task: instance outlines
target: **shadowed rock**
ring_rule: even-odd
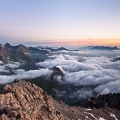
[[[108,107],[109,107],[120,110],[120,93],[113,93],[115,94],[110,93],[109,94],[101,95],[98,96],[97,99],[99,101],[107,103]]]
[[[86,107],[95,108],[99,109],[97,108],[103,108],[108,107],[120,110],[120,93],[113,93],[115,94],[110,93],[109,94],[101,95],[100,95],[96,98],[93,97],[89,98],[88,99],[86,103]]]

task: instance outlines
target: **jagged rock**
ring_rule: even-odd
[[[53,113],[55,113],[55,109],[53,105],[53,101],[52,97],[47,95],[43,90],[33,84],[31,84],[25,81],[20,80],[20,81],[13,83],[9,85],[6,85],[4,89],[5,94],[1,94],[0,97],[0,105],[2,106],[0,110],[0,115],[2,116],[3,114],[10,119],[13,118],[19,118],[23,120],[37,120],[44,119],[42,120],[51,119],[55,119],[57,120],[59,118]],[[61,116],[60,116],[61,118],[63,117]]]
[[[30,83],[23,80],[20,80],[13,83],[9,84],[4,87],[4,94],[0,94],[0,120],[77,120],[81,119],[82,120],[89,119],[94,120],[94,119],[98,120],[101,118],[103,118],[107,120],[114,120],[114,115],[116,118],[117,119],[115,120],[120,119],[120,111],[108,108],[102,109],[104,108],[98,109],[91,109],[89,110],[85,108],[79,107],[71,107],[62,102],[58,102],[56,101],[50,96],[40,88],[35,85]]]
[[[59,90],[60,91],[64,89],[64,84],[63,86],[64,79],[64,75],[65,77],[63,70],[60,66],[54,66],[52,70],[53,70],[52,74],[51,74],[49,82],[47,82],[48,84],[47,85],[47,89],[46,90],[48,93],[49,94],[53,96],[54,98],[58,97],[56,95],[56,90]]]
[[[59,66],[54,66],[53,69],[53,73],[51,75],[51,81],[54,81],[55,79],[55,82],[58,76],[62,78],[60,79],[63,80],[64,74],[62,68],[59,68]]]

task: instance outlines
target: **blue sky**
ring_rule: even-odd
[[[63,41],[79,40],[84,39],[84,41],[87,39],[117,39],[117,44],[119,43],[120,33],[120,0],[0,0],[0,41],[3,42],[9,42],[13,43],[28,42],[55,41],[65,40]]]

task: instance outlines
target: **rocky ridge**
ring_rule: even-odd
[[[8,43],[7,43],[4,45],[0,44],[0,60],[6,63],[10,61],[10,60],[20,62],[20,61],[24,61],[29,63],[30,62],[42,61],[46,59],[51,52],[57,51],[66,50],[68,51],[69,50],[63,47],[54,49],[49,47],[45,48],[44,46],[42,49],[39,49],[39,47],[27,47],[21,44],[16,46],[13,46]]]
[[[0,60],[4,62],[8,62],[9,60],[18,61],[22,60],[29,61],[33,61],[33,60],[30,53],[29,49],[23,45],[13,46],[12,46],[8,43],[4,44],[6,45],[0,45]]]
[[[35,85],[30,83],[23,80],[18,80],[20,81],[16,81],[13,83],[9,84],[4,87],[4,93],[2,94],[0,94],[0,120],[119,120],[120,118],[120,111],[114,109],[108,108],[107,107],[98,109],[94,108],[92,109],[88,109],[81,107],[72,107],[67,105],[60,101],[60,102],[55,101],[51,96],[47,95],[47,93],[42,90],[42,89]]]

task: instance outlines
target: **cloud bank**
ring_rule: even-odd
[[[64,74],[64,81],[63,79],[62,81],[60,76],[56,77],[56,81],[61,84],[57,84],[59,85],[63,85],[62,90],[59,90],[59,88],[55,88],[54,90],[58,98],[71,99],[71,102],[74,98],[74,100],[85,99],[91,96],[97,96],[100,94],[115,93],[119,92],[120,94],[120,87],[119,89],[120,83],[120,61],[113,62],[112,60],[117,57],[120,56],[120,51],[103,52],[99,51],[59,51],[57,52],[53,52],[51,56],[48,57],[50,58],[42,62],[40,62],[36,64],[39,68],[40,69],[26,71],[23,69],[19,69],[20,63],[16,63],[14,62],[7,64],[3,64],[1,60],[0,63],[0,73],[4,72],[4,75],[1,74],[0,77],[0,84],[5,84],[9,82],[11,82],[16,79],[30,79],[39,77],[44,76],[50,76],[53,72],[52,68],[55,66],[59,66],[59,67],[62,71]],[[6,74],[10,72],[10,68],[14,74],[10,75],[5,75]]]
[[[72,94],[71,97],[73,96],[77,96],[81,98],[83,97],[83,98],[96,95],[110,93],[114,93],[120,92],[119,86],[120,84],[120,74],[119,76],[120,70],[120,61],[113,62],[112,59],[114,59],[114,57],[119,56],[120,51],[111,51],[114,53],[104,52],[105,53],[99,51],[98,53],[93,51],[89,51],[84,52],[78,51],[71,51],[66,53],[64,52],[58,52],[49,57],[51,58],[50,59],[36,64],[40,67],[52,69],[54,66],[59,66],[63,68],[65,75],[64,80],[64,84],[70,84],[77,87],[74,89],[78,89],[73,93],[70,94]]]
[[[36,78],[42,76],[50,75],[52,72],[52,71],[48,69],[44,69],[34,70],[25,71],[21,69],[19,69],[17,70],[15,75],[0,75],[0,84],[4,84],[9,83],[15,80],[15,79],[19,79],[17,80],[22,79],[29,79]]]

